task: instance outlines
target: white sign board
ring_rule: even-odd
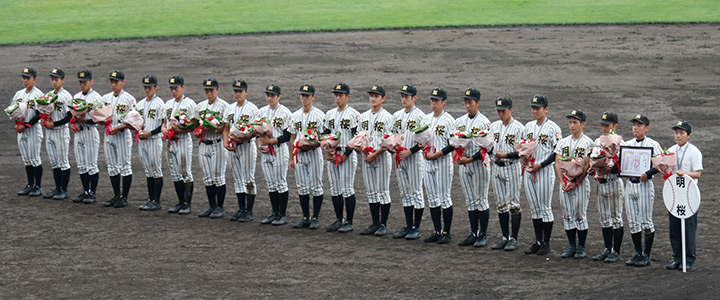
[[[669,212],[674,216],[681,219],[689,218],[695,214],[700,204],[701,198],[699,190],[694,180],[688,175],[678,176],[676,173],[663,182],[663,196],[665,205]]]

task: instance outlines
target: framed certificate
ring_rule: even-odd
[[[621,171],[619,176],[624,177],[640,177],[641,175],[652,167],[651,159],[653,154],[653,147],[644,147],[622,146],[621,145],[619,153],[620,163],[619,161]]]

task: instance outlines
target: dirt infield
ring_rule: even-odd
[[[149,213],[136,210],[147,194],[140,160],[133,157],[134,178],[129,207],[121,209],[15,196],[26,180],[11,123],[5,119],[0,127],[1,148],[0,227],[0,298],[381,298],[482,298],[612,299],[628,296],[647,299],[683,297],[710,300],[720,290],[715,283],[720,276],[720,227],[717,180],[715,148],[720,129],[716,116],[720,67],[720,25],[647,26],[643,25],[447,29],[232,36],[66,43],[46,45],[0,47],[0,94],[7,99],[21,87],[19,72],[26,65],[34,66],[41,75],[38,86],[45,92],[51,87],[46,74],[55,65],[64,68],[70,79],[66,85],[72,93],[79,91],[73,74],[85,66],[94,72],[96,89],[105,94],[110,89],[104,78],[114,67],[126,71],[128,92],[142,99],[141,76],[153,72],[163,83],[171,74],[182,74],[188,87],[186,94],[198,102],[203,99],[201,80],[209,75],[220,79],[220,98],[232,101],[230,83],[235,77],[248,80],[251,100],[260,106],[265,104],[261,91],[267,83],[277,82],[285,91],[281,102],[294,111],[300,107],[297,88],[308,81],[318,89],[317,107],[326,111],[334,106],[329,89],[342,80],[352,87],[351,105],[361,112],[370,108],[364,90],[377,82],[390,91],[386,107],[390,112],[402,108],[394,91],[405,82],[415,83],[420,92],[419,108],[429,113],[429,92],[436,86],[445,87],[450,97],[446,110],[456,118],[465,112],[459,96],[466,87],[475,86],[483,92],[481,111],[492,120],[498,119],[490,100],[507,94],[516,102],[514,117],[525,124],[531,117],[527,102],[537,92],[549,96],[550,116],[569,134],[563,114],[575,108],[584,110],[590,120],[585,132],[594,139],[600,132],[598,121],[603,110],[614,110],[626,121],[636,113],[648,114],[653,125],[649,134],[667,148],[673,144],[671,125],[679,119],[689,120],[694,126],[691,141],[703,151],[705,172],[699,183],[703,201],[699,213],[697,263],[687,275],[663,269],[671,254],[667,228],[667,214],[662,202],[660,180],[656,178],[655,222],[657,230],[652,266],[643,268],[558,257],[567,244],[559,217],[555,224],[549,257],[490,250],[363,236],[357,234],[370,220],[360,171],[355,184],[358,201],[355,233],[343,234],[262,226],[256,221],[248,224],[167,214],[165,210]],[[593,255],[602,250],[594,183],[588,214],[590,225],[587,254]],[[454,238],[460,242],[469,231],[464,198],[459,187],[452,192],[455,205]],[[256,178],[261,188],[255,210],[257,220],[271,210],[262,173],[258,166]],[[532,232],[528,206],[523,191],[521,202],[525,212],[519,239],[523,250],[531,240]],[[205,208],[202,174],[195,155],[195,213]],[[398,191],[394,190],[389,228],[396,231],[404,224]],[[301,217],[293,175],[289,172],[291,223]],[[110,191],[104,157],[101,152],[99,201],[108,199]],[[163,196],[165,207],[176,202],[164,160],[166,178]],[[321,223],[328,226],[333,216],[327,188]],[[496,213],[491,213],[489,233],[492,243],[500,236]],[[71,152],[73,168],[70,193],[75,196],[81,187]],[[52,188],[52,177],[44,148],[45,190]],[[630,238],[626,233],[622,255],[626,259],[633,250]],[[421,232],[427,237],[432,226],[427,209]],[[233,195],[229,191],[227,210],[231,215],[238,208]],[[620,135],[631,137],[629,122],[621,121]],[[160,97],[171,98],[166,84],[161,84]],[[553,206],[556,216],[561,213],[556,191]],[[491,189],[491,208],[495,207]]]

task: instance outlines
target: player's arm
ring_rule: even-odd
[[[698,170],[690,172],[685,171],[681,170],[679,170],[676,172],[678,176],[680,176],[687,175],[695,179],[699,179],[701,176],[701,174],[702,170]]]
[[[344,152],[342,156],[342,161],[343,161],[352,153],[353,149],[346,147]],[[351,127],[351,135],[349,135],[354,137],[357,131],[357,127],[353,127],[352,129]]]
[[[590,160],[589,156],[586,156],[582,159],[584,159],[584,170],[579,177],[575,178],[577,179],[574,181],[578,183],[583,181],[586,177],[590,168]]]
[[[276,138],[271,138],[265,137],[261,139],[264,140],[263,144],[268,145],[279,145],[281,144],[289,141],[291,136],[290,132],[286,129],[283,129],[283,134],[280,136]]]
[[[563,184],[564,180],[563,181],[563,176],[559,166],[559,164],[561,157],[559,154],[554,154],[555,158],[554,163],[555,161],[555,163],[554,167],[557,179]]]

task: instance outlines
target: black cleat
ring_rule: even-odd
[[[498,242],[492,246],[491,247],[492,250],[500,250],[505,249],[506,245],[508,244],[508,240],[507,240],[503,238],[503,239]]]
[[[374,234],[376,236],[384,236],[388,234],[389,232],[387,226],[386,226],[382,224],[380,226]]]
[[[342,220],[338,219],[328,227],[326,229],[327,232],[332,232],[336,231],[342,227],[343,225],[343,224]]]
[[[198,217],[208,217],[213,213],[214,209],[213,207],[209,207],[209,208],[199,214]]]
[[[440,240],[439,239],[438,244],[448,244],[452,242],[452,235],[446,232],[443,232],[443,233]]]
[[[370,225],[362,231],[361,230],[360,235],[371,235],[375,233],[380,227],[377,225]]]
[[[411,228],[407,227],[404,227],[401,231],[394,233],[392,237],[398,239],[405,238],[410,232]]]
[[[541,245],[536,241],[525,251],[523,252],[526,254],[535,254],[538,252]]]
[[[571,245],[565,250],[561,256],[561,258],[566,258],[573,257],[576,253],[577,248],[576,247]]]
[[[434,231],[430,236],[423,240],[424,243],[435,243],[439,242],[442,237],[442,235],[438,232]]]
[[[293,228],[299,229],[303,228],[307,228],[309,227],[311,222],[306,218],[304,216],[302,219],[293,225]]]
[[[77,203],[82,203],[85,198],[87,197],[87,193],[85,192],[83,192],[77,196],[73,198],[72,197],[72,202]]]
[[[17,194],[22,196],[29,195],[32,190],[33,190],[33,186],[29,185],[28,185],[22,190],[17,192]]]
[[[115,203],[113,207],[116,208],[122,208],[128,205],[128,201],[126,197],[120,197]]]
[[[592,257],[593,261],[603,261],[610,255],[610,251],[608,251],[607,249],[601,253],[598,254]]]
[[[475,235],[471,233],[467,238],[458,243],[458,246],[471,246],[475,244],[476,239]]]
[[[116,202],[120,199],[120,195],[117,195],[115,196],[109,200],[103,203],[104,208],[105,207],[109,207],[114,206]]]
[[[642,259],[642,255],[636,253],[633,258],[630,259],[625,262],[627,266],[635,266],[637,262],[641,260]]]
[[[91,190],[83,200],[83,203],[86,204],[92,204],[96,202],[96,194],[93,192]]]

